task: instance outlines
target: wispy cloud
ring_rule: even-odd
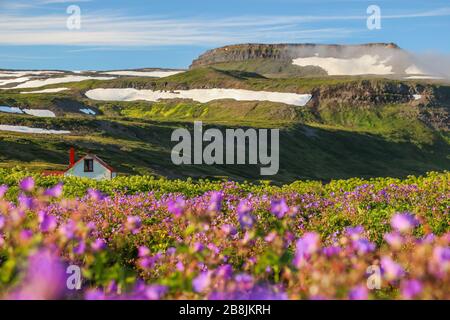
[[[367,16],[350,15],[344,16],[244,16],[214,19],[202,17],[178,18],[151,16],[128,16],[111,12],[102,12],[82,14],[81,30],[67,30],[66,25],[68,15],[42,15],[38,16],[19,14],[0,14],[0,45],[72,45],[100,47],[105,46],[156,46],[179,45],[214,45],[239,42],[282,42],[323,41],[348,37],[363,31],[366,24],[362,24],[361,30],[341,27],[331,28],[310,26],[317,22],[332,21],[365,20]],[[426,17],[450,16],[450,8],[441,8],[430,11],[383,15],[383,19],[406,19]],[[67,0],[40,0],[40,3],[61,3]]]
[[[97,15],[82,15],[81,30],[70,30],[66,28],[67,16],[61,15],[50,15],[34,17],[11,15],[0,15],[0,27],[3,31],[0,35],[0,44],[7,45],[75,45],[120,46],[191,45],[217,44],[233,42],[266,41],[303,41],[317,39],[344,37],[353,34],[354,30],[343,28],[312,28],[300,27],[301,20],[290,19],[286,17],[244,17],[217,19],[192,18],[186,19],[174,19],[149,16],[141,17],[130,17],[104,13]]]

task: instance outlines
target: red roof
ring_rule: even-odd
[[[66,172],[77,164],[83,160],[88,156],[94,159],[111,172],[116,172],[116,170],[112,167],[110,166],[100,158],[97,156],[92,154],[88,154],[81,158],[77,161],[71,166],[69,166],[66,170]]]

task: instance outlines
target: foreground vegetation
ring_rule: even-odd
[[[60,184],[57,177],[26,177],[27,173],[0,169],[0,293],[3,298],[72,299],[371,299],[450,299],[450,239],[449,226],[450,172],[430,173],[423,177],[409,177],[403,180],[390,178],[337,180],[324,185],[320,182],[296,182],[285,186],[214,181],[191,181],[156,179],[148,177],[119,177],[109,183],[66,177]],[[69,264],[81,267],[83,279],[81,290],[73,291],[66,289],[66,268]]]

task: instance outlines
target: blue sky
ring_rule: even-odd
[[[0,68],[31,69],[99,70],[150,67],[185,68],[201,53],[208,49],[228,44],[253,42],[272,43],[326,43],[353,44],[371,42],[394,42],[403,48],[418,53],[435,53],[450,55],[450,0],[436,0],[431,1],[405,0],[228,0],[224,1],[208,0],[66,0],[0,0]],[[378,5],[381,9],[382,25],[380,30],[369,30],[366,26],[368,5]],[[65,10],[71,5],[77,5],[81,10],[81,29],[69,30],[66,23],[69,16]]]

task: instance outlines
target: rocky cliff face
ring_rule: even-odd
[[[354,45],[330,45],[308,44],[247,44],[231,45],[207,51],[192,63],[191,68],[206,66],[219,63],[228,62],[235,62],[253,59],[290,60],[301,57],[308,57],[318,55],[322,57],[351,58],[362,55],[366,53],[373,52],[378,54],[384,51],[388,52],[393,51],[400,52],[401,50],[396,44],[390,43],[370,43],[372,44]]]
[[[364,80],[330,86],[322,86],[315,88],[312,92],[313,98],[309,106],[318,112],[323,108],[338,108],[341,106],[351,106],[357,108],[373,109],[375,111],[378,106],[393,104],[406,104],[410,106],[412,110],[416,110],[418,118],[429,127],[441,131],[450,131],[450,87],[416,83],[403,83],[395,81],[373,80]]]

